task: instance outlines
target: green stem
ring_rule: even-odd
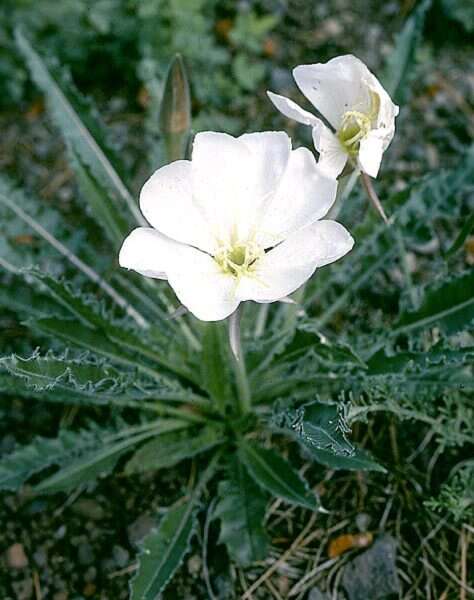
[[[229,317],[229,338],[232,351],[232,363],[237,385],[240,414],[245,414],[251,411],[251,397],[249,383],[245,363],[245,359],[242,350],[240,330],[240,310],[239,308]]]
[[[360,170],[356,166],[351,174],[344,177],[339,180],[336,198],[325,218],[333,220],[336,220],[342,208],[345,201],[350,195],[360,175]]]
[[[265,329],[266,322],[269,310],[269,303],[265,303],[260,305],[259,310],[257,316],[255,328],[255,338],[258,338],[262,336]]]

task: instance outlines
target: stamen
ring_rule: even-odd
[[[256,263],[264,254],[264,250],[253,241],[235,242],[231,244],[223,244],[213,257],[224,273],[230,274],[237,278],[244,276],[253,276],[256,267]]]
[[[371,131],[373,125],[373,121],[377,118],[380,105],[380,100],[377,93],[370,91],[370,110],[367,114],[359,111],[353,110],[345,112],[342,118],[341,126],[337,132],[337,137],[347,153],[354,156],[358,153],[361,140]]]

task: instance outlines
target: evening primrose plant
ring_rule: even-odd
[[[416,304],[401,303],[399,314],[378,327],[372,314],[356,331],[352,318],[342,327],[332,323],[333,316],[352,309],[354,291],[380,274],[379,270],[404,257],[400,234],[413,243],[428,229],[420,214],[444,215],[453,210],[452,197],[473,173],[470,153],[456,170],[419,183],[386,203],[397,219],[397,234],[371,211],[361,223],[346,221],[348,229],[328,216],[341,194],[335,172],[328,172],[322,145],[319,163],[307,148],[295,148],[286,133],[271,131],[234,136],[208,131],[192,136],[189,91],[183,60],[177,56],[170,67],[161,109],[162,142],[169,159],[143,184],[138,205],[125,182],[120,161],[104,140],[98,118],[59,70],[47,67],[23,33],[17,32],[17,43],[36,83],[44,92],[50,113],[63,135],[82,198],[96,229],[69,228],[58,212],[19,191],[3,177],[0,181],[2,232],[0,260],[5,279],[0,299],[24,324],[30,335],[0,359],[0,386],[4,394],[85,409],[80,426],[60,427],[56,436],[39,437],[0,460],[0,489],[17,490],[28,481],[33,494],[53,494],[88,486],[115,470],[129,477],[192,464],[189,486],[156,516],[156,527],[142,540],[130,585],[131,600],[154,600],[168,584],[194,542],[204,508],[219,530],[218,541],[239,568],[266,559],[272,542],[264,526],[266,506],[272,498],[311,514],[331,509],[330,497],[322,507],[313,470],[303,477],[301,457],[317,468],[386,471],[379,461],[350,441],[351,424],[385,410],[436,427],[440,436],[449,410],[435,418],[405,401],[412,394],[417,401],[455,389],[460,396],[472,387],[468,361],[473,349],[466,343],[456,346],[450,342],[474,317],[472,272],[460,272],[416,293]],[[380,127],[380,111],[397,112],[361,65],[351,59],[351,77],[343,87],[353,100],[336,121],[340,171],[349,155],[364,165],[364,139]],[[322,78],[317,98],[325,100],[334,92],[332,73],[327,89]],[[451,443],[462,444],[469,438],[462,420]],[[39,242],[32,247],[14,243],[27,234]],[[377,164],[388,138],[377,137]],[[387,118],[385,128],[393,136],[393,122]],[[359,91],[369,101],[359,104]]]

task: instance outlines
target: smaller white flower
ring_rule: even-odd
[[[353,247],[353,239],[344,227],[335,221],[321,220],[334,202],[338,182],[321,172],[311,152],[305,148],[291,149],[291,141],[283,131],[246,134],[236,138],[223,133],[204,132],[197,135],[193,145],[192,161],[179,160],[157,170],[145,184],[140,195],[140,209],[152,227],[140,227],[131,232],[124,242],[119,255],[120,265],[149,277],[167,279],[182,304],[201,320],[212,321],[224,319],[233,313],[242,301],[250,300],[265,303],[281,300],[299,288],[319,267],[338,260]]]
[[[318,118],[289,99],[267,91],[269,97],[278,110],[288,117],[313,128],[313,142],[320,155],[319,164],[329,175],[336,177],[340,174],[349,158],[356,162],[362,171],[373,177],[377,177],[383,153],[389,145],[393,137],[395,129],[395,118],[398,114],[399,110],[383,87],[362,61],[351,55],[344,55],[330,60],[326,63],[297,66],[293,71],[294,78],[301,91],[333,128],[335,134]]]

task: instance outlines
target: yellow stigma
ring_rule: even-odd
[[[373,126],[373,121],[377,118],[380,105],[380,100],[377,93],[370,91],[370,100],[371,104],[369,113],[352,110],[345,112],[342,118],[341,124],[336,134],[342,146],[349,155],[354,156],[358,153],[361,140],[370,132]]]
[[[223,272],[238,278],[244,276],[252,276],[256,268],[256,263],[264,254],[264,250],[252,241],[245,242],[235,242],[229,245],[222,245],[214,256],[215,260]]]

